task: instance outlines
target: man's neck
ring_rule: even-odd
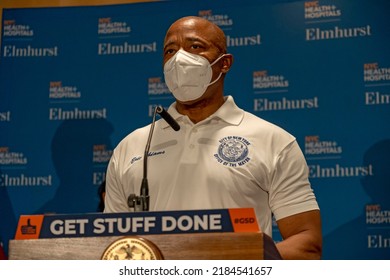
[[[190,104],[185,104],[178,102],[176,104],[176,108],[179,113],[183,115],[187,115],[193,123],[197,123],[207,118],[213,114],[222,106],[225,101],[223,95],[215,95],[211,97],[203,99],[197,102]]]

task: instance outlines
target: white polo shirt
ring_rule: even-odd
[[[148,160],[148,176],[150,200],[150,211],[237,208],[254,207],[259,225],[264,233],[272,236],[272,212],[277,220],[298,213],[319,208],[308,179],[308,168],[303,155],[294,137],[279,127],[264,120],[237,107],[232,97],[228,96],[222,107],[210,117],[196,124],[192,123],[189,118],[178,113],[173,103],[168,110],[182,128],[175,132],[162,118],[156,122]],[[151,125],[136,130],[123,139],[115,149],[108,167],[106,177],[106,191],[105,212],[126,212],[131,211],[127,204],[128,195],[135,193],[139,195],[143,173],[143,156]]]

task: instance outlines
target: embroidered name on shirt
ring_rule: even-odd
[[[150,152],[148,153],[148,157],[159,155],[165,154],[165,151],[158,151],[156,152]],[[132,164],[137,161],[141,160],[143,158],[140,156],[135,156],[137,157],[133,157],[131,160],[131,164]]]
[[[218,162],[225,166],[234,167],[242,166],[251,160],[248,156],[249,152],[248,146],[250,145],[250,142],[244,138],[239,136],[228,136],[219,140],[220,144],[218,148],[218,152],[214,156]]]
[[[165,154],[165,151],[158,151],[156,152],[149,152],[148,155],[149,157],[158,155]]]

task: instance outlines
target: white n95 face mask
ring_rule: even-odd
[[[223,55],[217,58],[211,65],[208,60],[202,56],[190,53],[181,49],[165,63],[164,68],[165,83],[176,99],[182,102],[195,100],[201,97],[209,86],[217,81],[222,76],[222,71],[217,79],[211,82],[212,76],[212,67]]]

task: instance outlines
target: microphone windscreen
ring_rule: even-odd
[[[172,127],[175,131],[179,131],[180,130],[180,126],[172,116],[161,106],[157,106],[157,113]]]

